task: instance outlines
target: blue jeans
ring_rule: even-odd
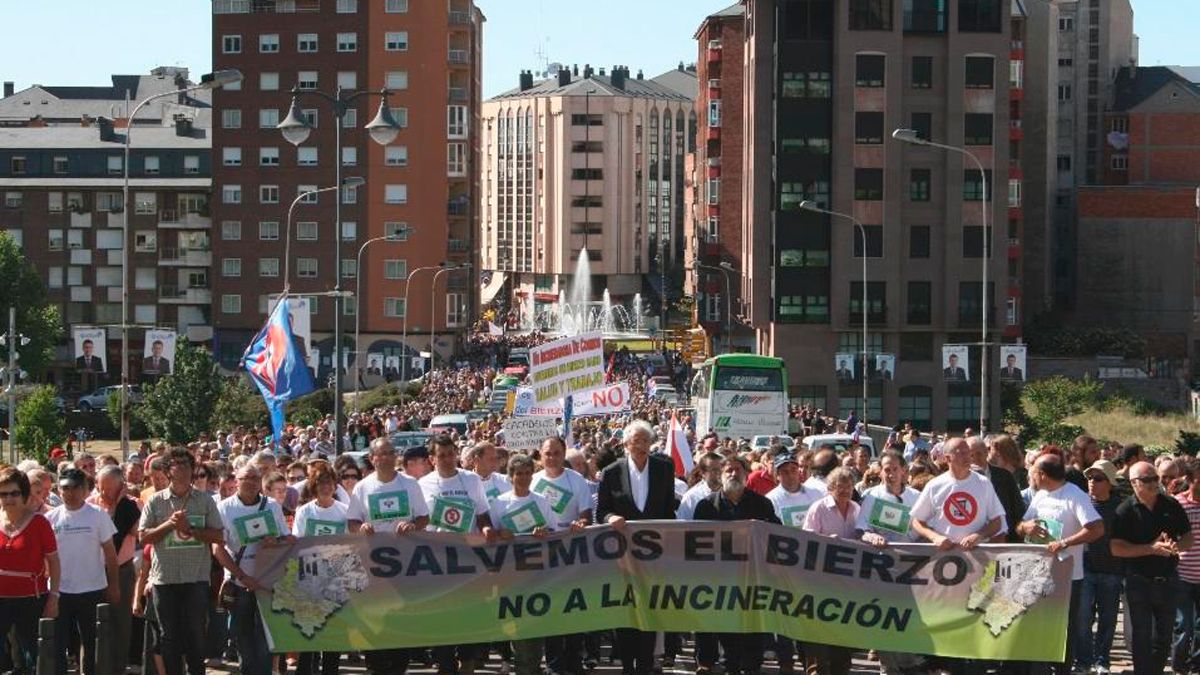
[[[1075,664],[1084,668],[1090,668],[1096,665],[1110,667],[1110,654],[1117,622],[1119,601],[1124,579],[1123,575],[1094,572],[1086,572],[1081,587],[1081,593],[1078,605],[1077,628],[1075,639]],[[1091,629],[1095,620],[1096,630]]]
[[[1176,619],[1171,654],[1172,669],[1183,672],[1194,671],[1200,664],[1200,647],[1194,639],[1197,606],[1200,605],[1200,583],[1187,582],[1181,579],[1178,584]]]

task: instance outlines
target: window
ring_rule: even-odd
[[[1111,167],[1113,170],[1124,171],[1128,169],[1128,155],[1124,154],[1115,154],[1111,156]]]
[[[391,280],[403,280],[407,278],[407,260],[391,259],[385,261],[384,278]]]
[[[260,75],[260,91],[275,91],[279,89],[279,74],[276,72],[262,72]]]
[[[385,152],[385,165],[390,166],[407,166],[408,160],[408,155],[407,146],[402,145],[398,146],[387,146],[384,148]]]
[[[883,257],[883,229],[881,225],[862,225],[866,237],[867,255],[868,258],[878,258]],[[854,258],[859,258],[863,257],[863,237],[856,226],[853,229],[854,253]]]
[[[407,128],[408,124],[408,111],[407,107],[396,107],[394,108],[389,108],[391,113],[398,126],[402,128]]]
[[[67,192],[66,202],[67,208],[71,210],[80,211],[85,209],[85,203],[83,193],[79,192]]]
[[[816,71],[812,72],[783,72],[780,95],[784,98],[816,98],[821,99],[830,98],[832,93],[831,73],[823,71]]]
[[[1010,62],[1010,86],[1015,89],[1021,89],[1023,86],[1023,61],[1014,60]]]
[[[134,197],[135,214],[142,215],[152,215],[157,213],[157,194],[153,192],[135,192]]]
[[[224,241],[237,241],[241,239],[241,221],[222,221],[221,226],[221,239]]]
[[[63,267],[59,266],[52,266],[48,268],[47,287],[53,289],[58,289],[63,288]]]
[[[157,286],[157,270],[153,267],[136,267],[135,272],[134,288],[138,290],[154,290]]]
[[[985,171],[985,178],[981,179],[980,173],[976,170],[964,170],[963,197],[964,201],[979,201],[983,199],[985,186],[982,180],[986,180],[987,186],[987,193],[991,195],[991,171]]]
[[[259,152],[259,166],[278,166],[280,162],[279,147],[260,147]]]
[[[315,71],[299,71],[297,78],[297,87],[301,90],[316,90],[318,85],[318,73]]]
[[[408,13],[408,0],[385,0],[385,13]]]
[[[280,237],[279,223],[276,221],[263,221],[259,223],[259,237],[260,241],[277,241]]]
[[[275,204],[279,203],[280,197],[279,185],[260,185],[260,196],[259,198],[260,204]]]
[[[962,255],[966,258],[973,258],[977,259],[983,257],[984,235],[984,228],[980,226],[963,226],[963,245]],[[989,234],[991,231],[991,227],[987,228]]]
[[[227,277],[241,277],[241,258],[224,258],[222,261],[222,276]]]
[[[269,129],[275,129],[280,121],[278,109],[259,109],[259,124],[260,128]]]
[[[69,161],[67,157],[63,156],[54,156],[52,162],[52,172],[57,175],[65,174],[69,172]]]
[[[341,236],[343,241],[354,241],[357,237],[357,223],[354,221],[343,221],[341,224]]]
[[[958,0],[959,32],[981,32],[998,33],[1002,31],[1001,10],[1002,0]]]
[[[385,33],[385,51],[406,51],[408,48],[408,31],[400,31],[398,32],[389,32]]]
[[[242,299],[240,294],[223,294],[221,300],[222,313],[229,314],[241,314]]]
[[[603,176],[603,168],[577,168],[571,170],[571,178],[574,180],[602,180]]]
[[[278,277],[280,272],[280,262],[279,258],[261,258],[259,261],[259,277]]]
[[[296,241],[316,241],[318,238],[318,223],[312,221],[296,222]]]
[[[964,117],[964,145],[972,145],[987,146],[993,144],[993,115],[985,113],[966,113]]]
[[[336,50],[339,52],[353,52],[357,51],[357,33],[337,33],[337,45]]]
[[[13,175],[23,175],[26,173],[27,161],[25,156],[15,156],[11,158],[10,165],[10,170]]]
[[[1126,117],[1112,117],[1110,123],[1110,130],[1119,133],[1128,133],[1129,129],[1129,119]]]
[[[449,137],[454,138],[458,138],[465,137],[467,130],[467,110],[466,106],[458,105],[447,106],[447,132]]]
[[[227,129],[240,129],[242,122],[242,115],[240,109],[224,109],[222,112],[222,128]]]
[[[300,166],[316,166],[318,162],[318,151],[316,147],[297,147],[297,164]]]
[[[1010,179],[1008,183],[1008,207],[1021,207],[1021,181],[1018,179]]]
[[[18,191],[9,191],[4,194],[4,204],[5,208],[18,209],[22,207],[23,203],[23,193]]]
[[[353,279],[357,277],[357,261],[353,258],[341,260],[340,273],[342,279]]]
[[[299,203],[304,204],[315,204],[319,202],[319,198],[318,187],[315,185],[297,185],[297,196],[304,195],[300,200]]]
[[[224,35],[222,38],[222,52],[225,54],[236,54],[242,52],[242,37],[239,35]]]
[[[929,325],[932,321],[931,311],[932,303],[932,282],[926,281],[909,281],[907,285],[906,316],[907,323],[914,325]]]
[[[603,115],[599,114],[592,114],[588,115],[584,114],[571,114],[571,126],[603,126]]]
[[[883,169],[871,169],[855,168],[855,200],[877,201],[883,199]]]
[[[994,59],[989,56],[967,56],[965,70],[965,87],[970,88],[990,89],[994,87]]]
[[[928,56],[913,56],[911,62],[911,87],[917,89],[927,89],[932,88],[933,80],[933,58]]]
[[[850,30],[877,30],[890,31],[892,27],[892,0],[850,0]]]
[[[315,258],[299,258],[296,260],[297,266],[297,276],[300,278],[316,278],[318,275],[318,260]]]
[[[885,56],[877,54],[857,54],[856,59],[856,86],[863,87],[883,87],[885,75]]]
[[[112,155],[107,157],[107,172],[111,175],[121,175],[123,172],[123,157],[120,155]]]
[[[886,321],[886,282],[868,281],[866,289],[868,321],[872,323]],[[861,322],[861,318],[863,295],[863,283],[859,281],[851,281],[849,285],[850,289],[849,296],[849,311],[851,320]]]
[[[392,204],[407,204],[407,185],[400,184],[385,185],[385,203]]]
[[[337,86],[345,90],[353,90],[357,88],[357,73],[354,71],[339,71],[337,74]]]
[[[222,204],[240,204],[242,201],[242,189],[240,185],[226,185],[222,187]]]
[[[806,268],[829,268],[829,251],[825,249],[781,249],[779,259],[779,267]]]
[[[158,234],[153,231],[140,231],[135,233],[135,252],[153,252],[157,250],[156,239]],[[78,231],[68,231],[68,248],[78,248],[80,245],[73,245],[70,234],[71,235]]]
[[[1074,16],[1067,15],[1059,16],[1059,30],[1063,32],[1070,32],[1074,31]]]
[[[384,316],[391,318],[405,318],[405,298],[400,298],[390,297],[385,299]]]
[[[337,0],[336,7],[336,13],[356,13],[358,10],[358,0]]]
[[[357,203],[358,186],[344,185],[341,190],[341,194],[342,204],[353,204]]]
[[[822,385],[794,385],[789,387],[789,402],[794,405],[802,406],[806,405],[814,409],[824,409],[826,406],[826,387]]]
[[[916,202],[928,202],[931,198],[931,169],[910,169],[909,194],[909,200]]]
[[[407,241],[408,237],[408,226],[406,222],[384,222],[384,236],[397,241]]]
[[[1069,155],[1058,155],[1056,160],[1057,170],[1061,172],[1070,172],[1072,168],[1072,157]]]
[[[260,53],[278,53],[280,50],[280,43],[279,34],[260,34],[259,39],[259,49]]]
[[[828,209],[830,202],[830,186],[828,181],[814,181],[808,184],[802,183],[780,183],[779,208],[783,210],[797,210],[801,202],[805,200],[812,200],[822,208]]]
[[[314,33],[301,33],[297,35],[297,51],[303,53],[310,53],[318,51],[318,35]]]
[[[1070,101],[1072,98],[1072,87],[1070,83],[1059,83],[1057,87],[1057,95],[1060,102]]]
[[[982,289],[981,282],[960,282],[958,305],[959,323],[961,327],[973,328],[979,326],[983,318],[980,313]],[[989,308],[990,312],[989,325],[994,323],[995,310],[994,303],[994,283],[990,281],[988,285],[989,295]]]
[[[708,127],[721,127],[721,99],[715,99],[708,102]]]
[[[914,225],[909,228],[909,257],[916,259],[925,259],[930,257],[931,227],[924,225]]]
[[[455,292],[451,292],[446,294],[446,323],[448,327],[457,326],[461,325],[465,314],[465,304],[463,301],[463,294]]]
[[[241,166],[242,162],[242,157],[241,148],[235,147],[227,147],[222,149],[223,157],[223,166]]]
[[[342,166],[357,166],[357,147],[342,147]]]
[[[388,71],[385,77],[385,87],[390,90],[403,90],[408,88],[408,75],[407,71]]]
[[[778,320],[783,323],[829,323],[829,300],[828,293],[823,294],[801,295],[785,295],[779,296],[777,311]]]
[[[62,251],[64,244],[64,231],[61,229],[48,229],[48,249],[52,251]]]
[[[905,361],[924,362],[933,361],[934,356],[933,343],[933,335],[929,333],[913,333],[905,332],[900,334],[900,346],[899,361]]]
[[[48,202],[48,212],[53,213],[59,213],[63,211],[63,193],[59,192],[47,192]]]
[[[855,112],[856,144],[882,144],[884,135],[884,112]]]
[[[465,166],[466,153],[464,143],[449,143],[447,147],[447,172],[449,176],[465,176]],[[599,173],[602,169],[584,169],[585,172],[589,171],[595,173],[595,178],[600,179]]]
[[[184,155],[184,174],[189,175],[199,174],[200,159],[198,155]]]
[[[932,389],[924,386],[906,386],[900,388],[898,399],[898,415],[900,423],[908,422],[912,424],[914,428],[919,430],[932,428]]]

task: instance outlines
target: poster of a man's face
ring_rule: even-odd
[[[369,373],[377,375],[383,374],[384,354],[367,354],[367,368]]]
[[[73,328],[73,338],[76,370],[82,373],[99,375],[106,372],[106,365],[104,361],[104,356],[106,352],[106,331],[101,328]]]
[[[1026,365],[1027,349],[1025,345],[1002,345],[1001,350],[1001,358],[1000,377],[1002,381],[1023,382],[1026,378]]]
[[[943,345],[943,372],[944,380],[948,382],[969,382],[969,361],[968,348],[964,345]]]
[[[400,366],[400,356],[385,356],[385,371],[393,373],[398,373]]]
[[[835,357],[835,368],[836,374],[839,380],[853,380],[855,377],[855,370],[856,362],[854,354],[837,354]]]
[[[159,377],[169,374],[175,358],[176,332],[168,330],[147,330],[145,336],[144,354],[142,364],[142,375],[149,377]]]
[[[876,374],[879,379],[883,381],[893,381],[895,374],[895,356],[890,354],[880,354],[876,356]]]

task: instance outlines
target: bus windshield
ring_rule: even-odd
[[[719,390],[736,391],[779,392],[784,390],[783,371],[779,369],[725,366],[717,365],[714,389]]]

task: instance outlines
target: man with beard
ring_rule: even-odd
[[[731,456],[724,461],[721,474],[721,489],[697,504],[695,511],[695,520],[727,521],[756,520],[779,524],[774,505],[766,498],[746,488],[746,481],[750,471],[749,463],[741,457]],[[697,634],[698,673],[711,672],[717,651],[715,641],[719,640],[725,651],[725,675],[751,675],[761,671],[764,650],[767,637],[764,633],[749,634]]]
[[[720,489],[721,483],[721,472],[723,460],[721,456],[714,452],[707,452],[699,457],[695,471],[699,474],[699,480],[685,493],[677,510],[676,519],[683,521],[693,520],[696,506],[714,492]]]

